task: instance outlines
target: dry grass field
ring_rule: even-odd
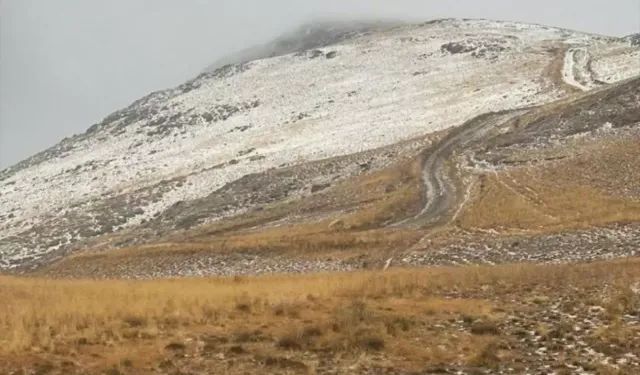
[[[514,168],[482,175],[473,186],[468,204],[463,208],[457,224],[464,228],[494,229],[503,231],[524,230],[540,233],[610,225],[614,223],[640,222],[640,167],[640,155],[639,138],[635,136],[630,138],[583,141],[576,146],[538,152],[526,152],[526,158],[544,158],[545,154],[560,158],[554,162],[526,167]]]
[[[566,358],[547,363],[562,371],[578,365],[608,374],[630,374],[639,368],[633,367],[633,356],[640,356],[640,325],[633,323],[640,313],[640,263],[637,259],[580,265],[512,265],[493,267],[446,268],[292,276],[272,276],[141,281],[73,281],[4,277],[0,284],[0,374],[238,374],[255,373],[308,374],[339,373],[422,373],[448,368],[461,370],[511,368],[516,372],[539,361],[521,339],[529,334],[526,327],[532,327],[548,351],[560,350]],[[578,339],[590,348],[606,348],[614,342],[615,349],[598,349],[614,359],[610,367],[588,357],[557,347],[564,340]],[[600,312],[592,330],[580,328],[593,311]],[[628,358],[628,362],[614,362],[619,358]]]
[[[524,170],[510,173],[506,172],[486,176],[476,188],[476,195],[460,216],[458,224],[464,228],[479,228],[506,231],[513,230],[528,230],[539,233],[577,229],[608,225],[615,223],[640,221],[640,200],[607,194],[585,184],[579,184],[567,178],[561,179],[540,178],[538,174],[552,174],[547,171],[535,171]]]

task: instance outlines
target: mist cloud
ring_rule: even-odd
[[[325,0],[249,0],[241,1],[169,0],[0,0],[0,168],[4,168],[54,144],[64,137],[81,132],[113,111],[125,106],[149,92],[177,85],[194,76],[218,58],[257,43],[264,42],[306,21],[317,18],[373,18],[419,20],[448,17],[485,18],[532,22],[603,34],[620,36],[640,31],[640,0],[582,1],[541,0],[525,2],[501,0],[492,1],[356,0],[329,1]]]

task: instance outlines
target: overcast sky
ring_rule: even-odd
[[[337,16],[429,19],[447,17],[485,18],[532,22],[609,35],[622,36],[640,31],[640,0],[538,0],[534,1],[488,0],[448,1],[434,0],[100,0],[0,0],[0,170],[60,141],[63,137],[82,132],[92,124],[149,92],[177,85],[194,76],[218,57],[271,38],[311,18]]]

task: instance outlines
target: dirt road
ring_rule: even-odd
[[[424,151],[422,174],[425,192],[425,205],[417,215],[393,224],[392,227],[408,227],[426,229],[442,224],[448,220],[453,212],[457,210],[463,199],[463,194],[460,190],[460,185],[455,182],[461,178],[455,164],[455,154],[467,149],[472,145],[477,142],[490,137],[491,131],[515,116],[523,114],[531,108],[484,113],[470,120],[455,129],[434,147]]]

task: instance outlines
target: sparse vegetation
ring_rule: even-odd
[[[480,321],[482,322],[477,322],[472,325],[470,330],[472,334],[481,335],[498,335],[500,331],[498,326],[494,322],[486,321]]]
[[[45,275],[70,275],[91,277],[113,273],[117,276],[130,266],[137,267],[144,263],[140,260],[161,262],[164,257],[187,257],[197,254],[246,254],[293,256],[308,259],[349,259],[364,255],[370,259],[380,259],[393,250],[407,248],[420,239],[424,234],[421,230],[387,229],[382,226],[391,220],[399,220],[417,212],[423,198],[421,180],[420,157],[414,157],[394,165],[390,168],[366,174],[344,182],[299,201],[279,203],[257,212],[251,212],[171,236],[155,244],[96,253],[90,252],[72,256],[42,271]],[[267,228],[257,232],[244,229],[267,224],[293,214],[320,216],[326,216],[326,219]],[[393,191],[389,191],[388,185],[394,185]]]
[[[627,324],[626,317],[636,312],[640,298],[634,288],[640,281],[640,260],[625,260],[583,265],[509,265],[492,267],[395,270],[341,274],[143,281],[68,281],[3,277],[0,281],[0,347],[0,373],[47,362],[49,374],[66,374],[62,359],[72,358],[74,368],[89,373],[119,372],[149,374],[161,367],[185,372],[202,365],[214,372],[238,373],[258,371],[257,366],[286,369],[292,373],[306,373],[310,368],[321,373],[318,361],[329,358],[341,358],[331,366],[348,368],[357,362],[368,368],[382,365],[373,354],[381,355],[398,369],[418,371],[445,363],[449,366],[495,368],[527,362],[521,340],[534,330],[549,351],[561,340],[570,340],[577,334],[598,352],[618,358],[633,352],[638,344],[637,327]],[[602,319],[615,315],[613,326],[590,331],[577,330],[569,321],[546,317],[544,327],[536,316],[547,316],[555,301],[562,301],[562,308],[578,316],[574,322],[580,322],[584,313],[603,311]]]
[[[622,222],[640,222],[640,201],[608,195],[584,185],[576,185],[573,181],[539,177],[529,171],[518,171],[510,174],[503,173],[487,176],[478,186],[477,199],[472,200],[461,216],[458,222],[463,228],[473,228],[496,229],[507,231],[512,230],[532,230],[539,233],[584,228],[599,225],[605,225]],[[488,209],[493,215],[486,215]]]

